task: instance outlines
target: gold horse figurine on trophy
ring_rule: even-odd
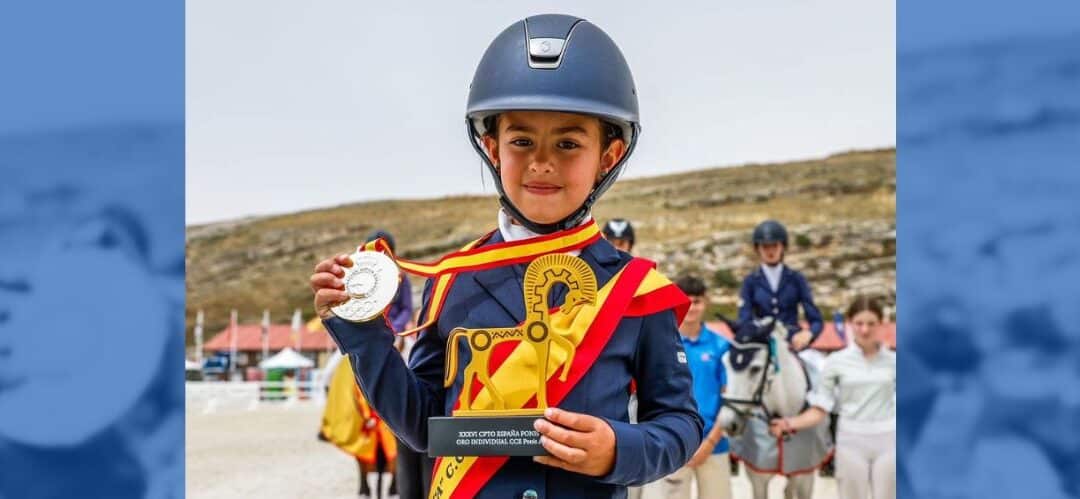
[[[473,375],[477,378],[490,395],[493,403],[493,410],[473,410],[467,406],[453,412],[453,416],[506,416],[542,414],[547,405],[546,385],[552,343],[556,344],[567,353],[559,379],[565,382],[575,354],[575,346],[567,339],[551,331],[548,304],[549,293],[556,284],[566,285],[568,290],[561,310],[568,311],[580,305],[596,303],[597,285],[595,275],[584,260],[568,254],[551,254],[537,258],[527,267],[523,283],[523,292],[526,309],[525,321],[519,327],[473,329],[455,328],[448,337],[444,387],[452,386],[457,375],[458,339],[467,338],[472,357],[464,371],[463,393],[460,400],[470,401]],[[492,381],[489,370],[489,363],[494,346],[507,341],[523,341],[531,345],[537,359],[537,409],[507,409],[505,400]]]

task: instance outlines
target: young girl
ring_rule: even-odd
[[[751,236],[755,252],[761,260],[761,266],[744,279],[740,293],[740,305],[737,320],[742,323],[765,316],[774,316],[787,327],[789,334],[788,341],[796,351],[804,349],[814,341],[823,329],[822,317],[813,300],[811,291],[804,276],[783,264],[784,255],[788,247],[788,236],[785,226],[774,220],[766,220],[755,227]],[[801,303],[810,330],[803,330],[798,321],[798,307]]]
[[[824,420],[831,411],[839,414],[836,444],[835,465],[840,499],[886,499],[895,497],[896,357],[885,346],[878,327],[884,317],[880,305],[867,297],[858,297],[846,312],[855,341],[846,348],[831,355],[826,360],[821,382],[808,397],[809,408],[793,418],[773,420],[769,430],[775,435],[812,427]]]
[[[524,321],[523,270],[529,261],[544,254],[567,253],[583,259],[596,277],[598,304],[572,307],[558,312],[567,330],[552,330],[578,342],[566,381],[552,375],[547,385],[547,411],[534,423],[548,457],[445,457],[436,463],[430,497],[521,497],[530,498],[625,497],[625,486],[647,483],[681,468],[700,445],[703,425],[692,396],[691,380],[676,324],[686,310],[687,298],[644,261],[619,252],[603,239],[590,213],[592,205],[616,179],[639,134],[637,98],[629,68],[615,43],[593,23],[566,15],[540,15],[518,22],[503,31],[485,51],[471,86],[466,117],[470,140],[493,174],[501,203],[497,229],[442,262],[474,261],[443,273],[432,272],[424,293],[420,333],[408,366],[393,351],[393,335],[383,321],[352,323],[333,316],[330,308],[348,300],[341,280],[350,261],[345,254],[319,263],[311,280],[317,312],[343,352],[349,354],[360,387],[381,416],[408,445],[420,451],[428,448],[427,418],[450,415],[459,401],[464,381],[461,364],[450,388],[443,387],[448,334],[455,328],[513,327]],[[628,388],[634,381],[639,402],[639,424],[628,424]],[[535,359],[526,355],[517,368],[536,370]],[[458,344],[458,355],[469,358],[465,342]],[[557,292],[550,306],[563,305]],[[405,267],[418,265],[399,261]]]

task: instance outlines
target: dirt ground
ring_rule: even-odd
[[[312,402],[264,404],[253,407],[217,407],[208,412],[202,403],[189,403],[186,416],[186,497],[208,499],[250,497],[290,499],[304,497],[329,498],[356,498],[357,474],[355,461],[335,447],[316,438],[322,407]],[[814,499],[836,498],[835,480],[818,477],[815,481]],[[743,472],[733,478],[733,498],[750,499],[750,486]],[[783,497],[783,479],[773,479],[770,484],[770,497]],[[654,489],[647,488],[643,499],[659,499],[663,496]]]

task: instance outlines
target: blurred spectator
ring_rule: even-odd
[[[602,229],[602,234],[616,249],[628,253],[633,253],[633,247],[636,241],[633,227],[629,220],[618,218],[614,218],[605,223]]]

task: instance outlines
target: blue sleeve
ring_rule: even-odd
[[[803,275],[799,272],[798,277],[800,300],[804,310],[805,317],[809,325],[814,341],[819,336],[823,328],[823,321],[821,313],[814,303],[809,285]]]
[[[747,323],[753,319],[752,286],[750,276],[747,276],[743,281],[740,293],[740,305],[738,311],[738,323],[743,324]]]
[[[700,445],[704,424],[699,414],[692,392],[692,380],[672,310],[644,317],[637,347],[634,376],[637,381],[638,413],[638,425],[606,419],[616,435],[616,457],[613,469],[608,475],[599,478],[600,482],[627,485],[640,485],[660,479],[683,467]]]
[[[396,435],[418,452],[427,448],[427,419],[432,416],[443,416],[445,411],[445,391],[442,385],[444,346],[440,340],[436,325],[421,332],[411,356],[412,369],[408,368],[394,347],[394,335],[386,321],[375,320],[363,323],[355,323],[333,317],[322,321],[340,350],[349,357],[352,368],[363,394]],[[424,290],[424,304],[430,300],[431,284],[430,279]]]

